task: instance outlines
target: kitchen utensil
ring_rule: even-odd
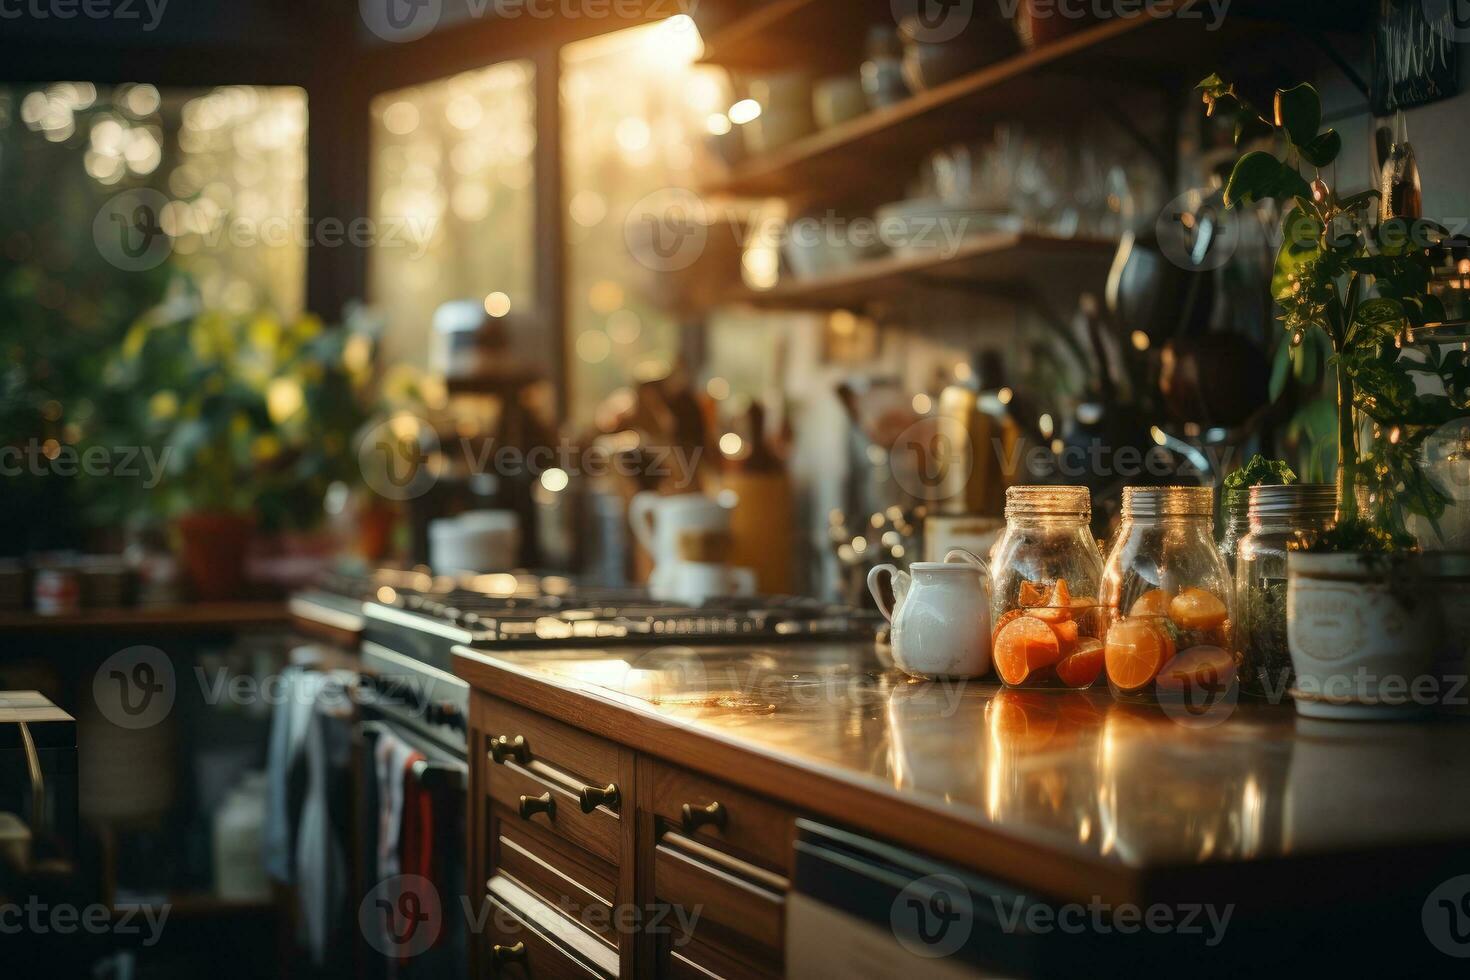
[[[905,80],[910,90],[916,92],[934,88],[1008,56],[1016,50],[1016,37],[996,24],[975,24],[952,39],[940,41],[932,37],[918,16],[910,15],[899,21],[899,33],[903,44],[902,64]]]
[[[436,574],[454,574],[464,572],[486,572],[507,570],[516,566],[520,542],[520,525],[517,513],[507,510],[480,510],[431,521],[428,528],[430,564]]]
[[[902,65],[902,48],[900,40],[892,27],[874,23],[869,29],[867,40],[867,57],[860,69],[862,85],[868,105],[873,109],[880,109],[899,103],[910,95],[904,76]]]
[[[730,566],[722,563],[678,561],[657,565],[649,581],[649,595],[655,599],[698,606],[712,599],[754,596],[757,592],[756,572],[751,568]]]
[[[1408,140],[1405,114],[1400,110],[1395,117],[1393,140],[1380,171],[1380,220],[1402,219],[1413,220],[1422,217],[1422,190],[1414,151]]]
[[[760,114],[742,127],[748,152],[763,155],[809,134],[814,130],[812,111],[812,87],[810,77],[803,72],[783,72],[759,77],[751,80],[748,86],[749,96],[761,106]]]
[[[817,127],[824,129],[839,125],[858,117],[869,109],[860,77],[853,75],[835,75],[820,80],[815,86],[813,92],[813,114]]]

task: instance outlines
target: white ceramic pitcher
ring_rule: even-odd
[[[991,671],[989,574],[982,561],[966,552],[951,552],[944,562],[915,562],[906,573],[891,564],[882,564],[869,571],[867,582],[880,611],[891,623],[891,644],[895,665],[910,675],[926,678],[979,678]],[[892,578],[893,606],[887,606],[881,584],[885,576]]]

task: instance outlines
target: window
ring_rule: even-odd
[[[445,302],[474,298],[484,304],[487,313],[523,325],[535,323],[534,269],[534,67],[527,61],[512,61],[377,96],[372,105],[371,213],[377,238],[370,254],[368,300],[385,316],[384,355],[389,363],[406,362],[426,367],[431,347],[430,326],[435,309]]]
[[[666,374],[678,351],[678,322],[658,300],[649,270],[638,264],[625,239],[625,220],[650,193],[692,188],[707,118],[729,105],[727,82],[720,70],[694,65],[703,47],[696,26],[686,15],[567,45],[562,51],[563,146],[568,260],[567,317],[571,419],[587,420],[604,397],[630,381]]]

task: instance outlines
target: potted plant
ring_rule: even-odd
[[[148,514],[174,526],[179,557],[196,599],[236,599],[244,592],[246,561],[257,534],[309,529],[321,522],[327,488],[334,482],[354,483],[360,478],[349,436],[367,418],[364,395],[371,372],[371,340],[348,330],[328,330],[310,315],[287,321],[266,312],[240,316],[204,309],[195,290],[182,280],[175,283],[164,303],[137,320],[106,367],[97,424],[87,441],[107,445],[142,445],[159,464],[160,479],[102,481],[95,502],[120,515]]]
[[[1270,148],[1253,149],[1238,158],[1224,190],[1227,208],[1273,199],[1285,213],[1271,288],[1294,353],[1313,332],[1330,344],[1336,387],[1338,523],[1307,552],[1291,555],[1288,590],[1289,645],[1298,681],[1293,693],[1302,714],[1334,717],[1391,714],[1426,700],[1420,693],[1440,644],[1433,602],[1420,579],[1416,540],[1406,531],[1406,514],[1418,514],[1434,526],[1448,500],[1420,468],[1420,447],[1436,426],[1467,413],[1470,363],[1462,350],[1444,354],[1434,344],[1416,356],[1404,357],[1418,330],[1445,317],[1441,303],[1428,292],[1432,252],[1446,233],[1431,221],[1407,221],[1382,212],[1375,189],[1342,197],[1321,176],[1338,155],[1343,141],[1333,129],[1321,130],[1321,100],[1309,83],[1276,91],[1271,115],[1263,115],[1229,83],[1214,74],[1199,83],[1208,111],[1233,117],[1238,147],[1263,139]],[[1416,378],[1437,377],[1445,393],[1421,393]]]

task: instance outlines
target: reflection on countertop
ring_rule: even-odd
[[[474,654],[493,664],[764,753],[897,793],[918,806],[945,809],[985,827],[1043,846],[1134,867],[1153,867],[1470,840],[1470,725],[1455,719],[1389,723],[1325,722],[1299,718],[1291,706],[1241,702],[1227,711],[1198,713],[1116,703],[1103,688],[1083,693],[1006,690],[992,682],[918,681],[883,667],[863,644],[813,644],[772,647],[601,649]]]

